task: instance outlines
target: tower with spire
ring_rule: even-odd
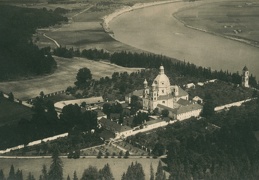
[[[242,86],[245,87],[249,87],[249,71],[246,65],[243,69],[242,74]]]

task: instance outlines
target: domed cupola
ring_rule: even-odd
[[[165,75],[164,71],[164,67],[161,65],[159,69],[160,69],[160,71],[156,78],[154,79],[153,84],[156,85],[156,89],[158,90],[159,95],[167,95],[171,93],[170,84],[169,78]]]

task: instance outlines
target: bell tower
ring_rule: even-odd
[[[143,82],[144,86],[144,90],[143,95],[144,98],[148,98],[149,93],[149,89],[147,80],[145,78],[144,84]]]
[[[242,75],[242,86],[245,87],[249,87],[249,72],[247,67],[246,66],[243,68]]]

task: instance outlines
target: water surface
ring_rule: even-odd
[[[114,33],[116,39],[124,43],[143,50],[176,58],[180,60],[185,60],[201,66],[208,67],[219,70],[221,69],[233,72],[239,71],[239,73],[246,64],[250,71],[250,72],[259,78],[259,48],[254,47],[240,42],[228,39],[186,27],[173,16],[173,14],[183,7],[191,5],[189,2],[178,2],[175,3],[160,5],[132,11],[121,15],[112,20],[109,24],[110,28]]]

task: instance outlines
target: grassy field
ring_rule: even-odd
[[[32,114],[32,113],[31,109],[19,104],[14,102],[10,102],[8,99],[4,98],[0,98],[0,126],[2,126],[6,124],[12,124],[19,121],[22,118],[30,119]],[[13,112],[11,113],[10,114],[10,109]]]
[[[75,58],[69,59],[56,57],[55,59],[58,65],[58,69],[53,74],[37,78],[26,80],[15,81],[9,82],[4,82],[0,83],[0,90],[4,92],[13,92],[15,98],[26,99],[38,96],[41,91],[42,91],[46,94],[57,91],[66,89],[69,86],[73,86],[76,79],[76,75],[79,69],[83,67],[86,67],[90,69],[94,79],[100,79],[101,77],[110,76],[115,72],[125,72],[125,71],[129,73],[140,70],[140,68],[126,68],[111,64],[101,61],[93,61],[83,58]]]
[[[259,23],[258,19],[259,15],[259,2],[253,1],[239,1],[235,2],[224,2],[212,3],[203,5],[193,8],[181,11],[175,15],[185,23],[191,26],[211,32],[229,36],[239,38],[250,41],[253,45],[259,45]]]
[[[117,51],[125,50],[129,50],[137,52],[144,52],[137,49],[119,42],[113,39],[106,33],[104,31],[101,25],[102,21],[102,17],[112,12],[116,9],[121,7],[125,4],[128,4],[129,1],[122,2],[118,3],[113,3],[105,5],[101,3],[98,4],[99,1],[95,2],[76,5],[74,4],[60,4],[60,7],[71,10],[65,15],[70,19],[69,23],[39,30],[35,36],[39,38],[39,40],[36,44],[40,47],[50,46],[53,48],[56,46],[51,41],[42,36],[43,33],[56,40],[60,45],[70,47],[85,49],[97,48],[98,49],[105,49],[112,52]],[[48,9],[53,9],[54,7],[58,7],[58,5],[46,4],[36,4],[30,7],[41,8],[45,7]]]
[[[63,168],[64,170],[63,172],[65,179],[69,173],[70,177],[72,177],[74,171],[76,170],[79,179],[81,178],[84,169],[88,168],[89,165],[94,166],[95,166],[99,169],[104,167],[103,166],[108,162],[110,166],[113,174],[115,178],[115,180],[120,180],[122,175],[127,169],[127,168],[131,163],[136,161],[142,164],[145,174],[146,179],[149,179],[150,167],[151,162],[155,172],[157,167],[158,163],[159,160],[150,158],[150,159],[145,158],[137,159],[120,159],[114,158],[104,159],[106,158],[100,159],[95,158],[91,159],[72,159],[62,158],[63,164],[64,164]],[[3,169],[5,176],[9,176],[8,175],[10,168],[10,167],[13,163],[16,171],[18,168],[23,171],[24,179],[29,174],[27,173],[32,172],[35,178],[38,179],[40,174],[41,174],[42,165],[44,164],[49,168],[50,163],[52,159],[44,158],[40,159],[0,159],[0,169]]]

